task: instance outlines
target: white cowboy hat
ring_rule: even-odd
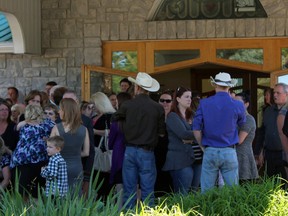
[[[218,73],[215,77],[215,79],[212,77],[210,77],[212,86],[214,84],[221,86],[224,86],[233,87],[237,84],[237,80],[235,79],[231,79],[231,78],[230,74],[223,72]]]
[[[128,77],[128,80],[134,83],[144,89],[150,92],[156,92],[160,89],[160,85],[157,80],[153,79],[151,76],[144,72],[139,72],[137,75],[136,80],[133,78],[132,77]]]

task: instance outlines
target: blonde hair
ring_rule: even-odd
[[[11,112],[16,111],[19,113],[19,116],[25,112],[25,106],[21,104],[14,104],[11,108]],[[11,114],[11,118],[12,122],[14,119],[13,119]]]
[[[0,156],[2,156],[5,151],[5,143],[3,139],[2,139],[0,135]]]
[[[62,120],[64,123],[70,127],[70,130],[73,134],[79,128],[82,122],[81,118],[81,114],[80,109],[78,105],[73,99],[69,98],[63,98],[60,103],[60,110],[62,110],[63,111]]]
[[[15,104],[11,107],[11,111],[17,111],[21,114],[23,114],[25,110],[25,106],[21,104]]]
[[[6,146],[4,141],[0,135],[0,160],[3,154],[8,152],[8,147]]]
[[[27,105],[25,109],[25,120],[29,121],[34,120],[32,121],[37,121],[39,124],[43,119],[43,112],[44,114],[42,107],[37,105],[35,105],[29,104],[31,105]]]
[[[99,112],[103,114],[108,113],[113,113],[117,111],[113,108],[113,107],[108,97],[108,96],[101,92],[97,92],[91,96],[91,102],[93,102],[96,108]]]

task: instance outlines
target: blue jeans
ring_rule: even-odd
[[[191,187],[192,191],[195,192],[199,189],[201,176],[202,164],[196,164],[196,163],[192,165],[193,173],[193,175]]]
[[[194,191],[196,191],[199,187],[200,183],[201,169],[201,164],[194,164],[192,165],[178,170],[174,170],[170,171],[170,174],[172,178],[173,181],[173,185],[174,191],[176,194],[177,192],[185,195],[192,189]]]
[[[237,185],[239,183],[238,166],[238,162],[237,158],[236,149],[227,147],[225,148],[221,148],[207,147],[204,151],[201,176],[201,192],[204,192],[214,187],[218,176],[218,172],[220,171],[224,180],[225,184],[229,186],[233,185]]]
[[[140,180],[141,196],[141,201],[147,201],[149,206],[154,206],[154,187],[156,179],[157,173],[156,169],[154,152],[145,150],[141,148],[135,147],[131,147],[127,146],[125,152],[122,171],[124,195],[123,198],[124,203],[128,202],[127,204],[127,208],[131,208],[135,206],[136,202],[136,196],[137,186],[138,180]]]
[[[180,193],[184,195],[186,195],[189,191],[191,187],[193,175],[193,171],[192,166],[189,166],[184,168],[176,170],[171,170],[170,172],[171,178],[172,176],[174,192],[176,193]]]

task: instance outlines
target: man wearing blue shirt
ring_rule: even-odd
[[[216,75],[215,79],[211,78],[211,83],[215,88],[216,94],[208,98],[201,100],[195,115],[193,122],[193,131],[197,142],[201,145],[204,152],[201,177],[201,191],[204,192],[214,187],[220,170],[226,185],[235,185],[239,183],[238,170],[238,161],[235,147],[238,142],[238,132],[237,127],[242,125],[246,120],[246,115],[244,105],[239,101],[233,99],[229,94],[229,88],[235,86],[237,80],[232,80],[230,74],[222,72]]]

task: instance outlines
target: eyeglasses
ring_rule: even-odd
[[[159,99],[160,102],[162,103],[166,102],[164,103],[171,103],[173,101],[170,99]]]
[[[54,112],[48,112],[44,111],[44,114],[47,115],[51,116],[55,115]]]
[[[5,112],[3,111],[9,112],[9,109],[7,108],[2,108],[4,109],[0,109],[0,112]]]

